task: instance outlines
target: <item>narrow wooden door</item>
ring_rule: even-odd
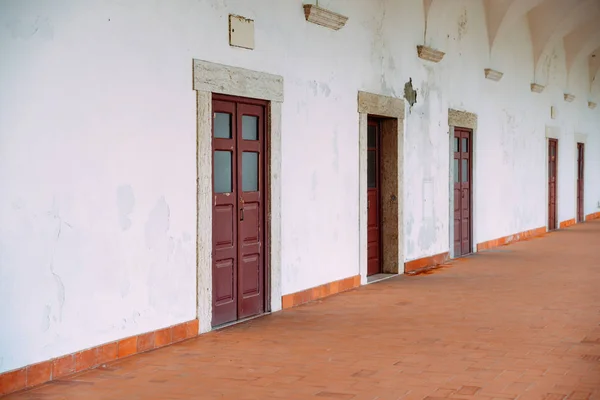
[[[549,139],[548,146],[548,230],[555,230],[557,227],[557,200],[556,196],[557,174],[557,153],[558,139]]]
[[[236,99],[214,95],[213,100],[213,278],[213,312],[212,325],[216,326],[262,313],[265,308],[265,259],[264,255],[265,241],[264,229],[265,187],[265,104],[257,101],[242,99]]]
[[[454,253],[455,257],[463,256],[472,252],[471,225],[472,218],[471,203],[472,157],[471,132],[465,129],[455,128],[453,142],[454,151],[453,168],[454,196]]]
[[[381,273],[381,237],[380,186],[380,153],[381,133],[379,121],[369,119],[368,124],[367,149],[367,211],[368,215],[367,222],[367,255],[368,259],[367,268],[367,276]]]
[[[584,161],[585,145],[582,143],[577,143],[578,160],[577,161],[577,222],[584,222]]]

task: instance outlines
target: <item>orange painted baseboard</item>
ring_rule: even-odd
[[[426,269],[431,268],[444,263],[449,259],[449,253],[447,252],[432,256],[418,259],[410,261],[405,263],[404,268],[404,272],[408,274],[412,274],[420,271]]]
[[[332,282],[302,291],[282,296],[282,308],[286,309],[290,308],[319,299],[338,293],[350,290],[359,286],[361,280],[359,275]]]
[[[559,227],[561,229],[567,228],[576,224],[576,219],[572,219],[568,220],[560,222]]]
[[[587,221],[595,220],[596,219],[600,219],[600,212],[595,212],[597,213],[593,213],[586,216],[585,219]]]
[[[133,355],[162,347],[197,336],[198,332],[199,321],[197,319],[162,329],[126,338],[67,355],[0,374],[0,396],[26,389],[76,373],[99,366],[105,363]]]
[[[544,235],[547,231],[546,226],[522,232],[511,235],[488,241],[477,244],[477,251],[482,251],[498,247],[512,243],[525,240],[530,238]]]

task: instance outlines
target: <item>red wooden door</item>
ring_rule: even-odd
[[[265,241],[264,227],[265,187],[265,104],[257,101],[214,96],[213,101],[213,277],[213,314],[212,325],[216,326],[262,313],[265,308],[265,259],[264,255]]]
[[[471,131],[464,129],[455,128],[453,141],[454,151],[453,167],[454,197],[454,255],[457,257],[472,253],[471,224],[471,188],[472,170],[471,155],[472,151],[471,138]]]
[[[577,222],[584,222],[584,159],[585,147],[583,143],[577,143],[578,158],[577,163],[577,214]]]
[[[557,227],[557,205],[556,193],[557,175],[557,153],[558,139],[549,139],[548,152],[548,230],[555,230]]]
[[[381,273],[381,250],[380,185],[380,147],[381,137],[380,124],[374,120],[369,120],[368,125],[367,148],[367,208],[368,212],[367,225],[367,256],[368,258],[367,271],[368,276]]]

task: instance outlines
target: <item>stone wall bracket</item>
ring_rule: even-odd
[[[342,15],[320,7],[316,5],[312,4],[303,5],[306,21],[329,28],[334,30],[338,30],[342,28],[347,23],[348,17]]]
[[[597,104],[597,103],[590,101],[588,101],[588,107],[593,110],[594,109],[596,108]]]
[[[536,93],[541,93],[544,91],[545,87],[545,86],[535,83],[531,83],[531,92]]]
[[[503,75],[503,73],[499,71],[488,68],[486,68],[485,70],[484,68],[485,78],[494,81],[499,81],[502,79]]]
[[[429,47],[422,45],[417,45],[417,53],[419,58],[436,63],[439,63],[444,57],[445,53],[439,50]]]
[[[575,96],[573,94],[565,93],[564,96],[564,100],[567,102],[573,102],[575,100]]]

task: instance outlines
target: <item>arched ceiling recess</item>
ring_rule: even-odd
[[[540,4],[545,0],[483,0],[486,14],[486,19],[488,31],[488,38],[491,52],[498,37],[508,30],[518,21],[525,16],[532,9]]]
[[[596,83],[600,82],[600,75],[599,77],[600,69],[600,47],[597,47],[588,57],[589,66],[589,70],[590,86],[592,86]]]
[[[537,71],[540,60],[543,55],[551,45],[568,33],[568,25],[571,25],[570,20],[575,19],[570,16],[586,1],[584,0],[546,0],[528,12],[527,17],[529,25],[532,43],[535,70]]]
[[[424,35],[423,40],[424,40],[423,44],[425,44],[426,36],[427,32],[428,20],[429,12],[431,8],[433,1],[434,0],[423,0],[424,14]]]
[[[599,57],[592,57],[593,53],[600,47],[600,25],[599,20],[591,21],[579,27],[564,38],[564,42],[567,72],[570,77],[574,72],[574,66],[586,60],[592,60]],[[590,61],[590,88],[596,71],[592,74],[594,65]],[[596,68],[597,71],[597,63]]]
[[[488,38],[491,52],[499,37],[506,33],[516,22],[526,17],[529,24],[534,60],[534,71],[538,71],[539,65],[543,55],[547,53],[563,39],[565,48],[567,73],[572,74],[573,67],[582,59],[590,57],[590,82],[600,73],[600,53],[593,57],[589,56],[595,51],[599,53],[600,41],[600,0],[482,0],[484,6],[488,32]],[[423,0],[425,24],[426,31],[431,8],[435,5],[433,0]]]
[[[482,0],[484,6],[489,45],[491,50],[497,38],[510,28],[513,24],[526,15],[532,9],[545,0]],[[435,0],[423,0],[425,32],[427,29],[429,14]]]
[[[581,44],[594,34],[595,27],[600,19],[600,0],[547,0],[528,13],[534,55],[535,71],[539,69],[541,59],[544,54],[548,54],[553,47],[560,43],[561,39],[565,38],[565,48],[569,44],[572,50],[571,61],[568,60],[569,56],[567,54],[567,72],[572,64],[574,54],[578,54]]]

